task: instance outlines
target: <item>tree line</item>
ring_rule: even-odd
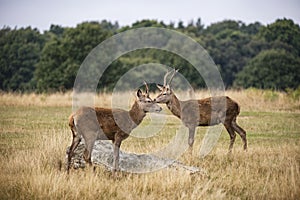
[[[129,26],[121,27],[117,23],[112,23],[106,20],[80,23],[75,27],[63,27],[59,25],[53,25],[47,30],[42,33],[37,29],[29,27],[23,28],[17,28],[3,27],[0,31],[0,91],[22,91],[49,92],[64,91],[72,89],[77,72],[81,64],[92,49],[106,39],[118,33],[131,29],[142,27],[163,27],[181,32],[191,37],[206,49],[218,67],[226,88],[247,88],[252,87],[264,89],[275,89],[279,90],[296,89],[300,84],[300,26],[289,19],[279,19],[269,25],[263,25],[258,22],[247,24],[240,21],[226,20],[205,27],[200,18],[196,21],[192,21],[185,26],[181,21],[177,24],[171,23],[167,24],[154,20],[146,20],[138,21]],[[100,90],[111,91],[119,78],[131,68],[141,64],[150,63],[158,63],[177,67],[195,89],[205,87],[205,82],[198,77],[190,64],[179,56],[172,53],[154,49],[141,49],[129,53],[115,60],[107,69],[98,84]]]

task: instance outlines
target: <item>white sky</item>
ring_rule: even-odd
[[[4,26],[17,27],[23,27],[30,26],[42,30],[48,30],[51,24],[73,27],[82,22],[95,20],[100,21],[105,19],[112,22],[118,21],[121,26],[130,25],[138,20],[147,19],[155,19],[159,21],[163,21],[168,24],[172,21],[176,23],[181,19],[185,24],[194,19],[201,18],[203,25],[207,25],[227,19],[240,20],[248,24],[258,21],[265,25],[273,22],[277,19],[283,17],[294,20],[295,23],[300,24],[300,0],[206,0],[151,0],[147,1],[139,0],[76,0],[50,0],[46,1],[42,0],[0,0],[0,29]]]

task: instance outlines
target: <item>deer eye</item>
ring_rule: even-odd
[[[165,93],[163,93],[163,95],[168,95]]]

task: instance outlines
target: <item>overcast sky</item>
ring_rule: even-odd
[[[73,27],[84,21],[100,21],[105,19],[112,22],[118,21],[121,26],[130,25],[138,20],[147,19],[154,19],[168,23],[173,22],[177,23],[180,19],[185,23],[201,17],[203,25],[207,25],[227,19],[240,20],[248,24],[258,21],[265,25],[273,22],[279,18],[286,18],[294,20],[295,23],[300,24],[300,0],[206,0],[151,0],[147,1],[139,0],[72,0],[0,0],[0,29],[4,26],[17,27],[19,28],[29,26],[42,30],[48,30],[51,24]]]

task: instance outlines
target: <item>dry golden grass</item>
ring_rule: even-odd
[[[236,90],[231,90],[225,91],[225,95],[230,97],[239,103],[243,111],[285,111],[300,112],[300,99],[296,100],[289,97],[285,92],[266,90],[262,90],[250,88],[250,89],[238,91]],[[15,106],[72,106],[73,92],[67,92],[65,93],[39,94],[31,93],[27,94],[7,93],[0,93],[0,105]],[[94,99],[95,106],[111,107],[112,94],[101,93],[99,94],[90,94]],[[206,90],[195,91],[194,97],[198,99],[203,98],[209,97],[211,94]],[[184,100],[189,98],[189,92],[176,92],[176,94],[179,98]],[[83,102],[86,95],[82,94],[83,95],[79,96]],[[128,95],[134,100],[134,93]],[[156,96],[156,94],[151,94],[152,98]]]
[[[245,91],[229,91],[225,93],[241,104],[241,112],[238,122],[247,132],[249,147],[247,152],[243,152],[241,139],[237,136],[232,155],[226,155],[229,144],[229,136],[224,130],[217,145],[211,153],[203,159],[198,158],[198,153],[206,128],[204,127],[198,128],[193,155],[185,154],[180,157],[180,161],[188,165],[193,165],[204,169],[209,173],[207,177],[200,174],[191,175],[183,171],[167,170],[144,174],[135,174],[121,173],[119,178],[113,179],[110,172],[101,167],[97,168],[96,172],[89,168],[84,170],[72,170],[69,177],[64,170],[59,171],[58,161],[64,160],[66,147],[71,144],[71,135],[67,123],[68,116],[72,110],[72,93],[44,95],[30,94],[0,94],[0,164],[1,168],[0,179],[0,199],[300,199],[300,102],[289,99],[284,93],[256,90],[247,90]],[[165,145],[174,134],[176,127],[180,122],[176,117],[168,116],[168,123],[158,136],[145,141],[131,137],[123,142],[121,149],[134,152],[145,152]],[[110,107],[111,95],[103,94],[95,97],[100,106]],[[202,98],[209,96],[206,91],[198,91],[195,96]]]

